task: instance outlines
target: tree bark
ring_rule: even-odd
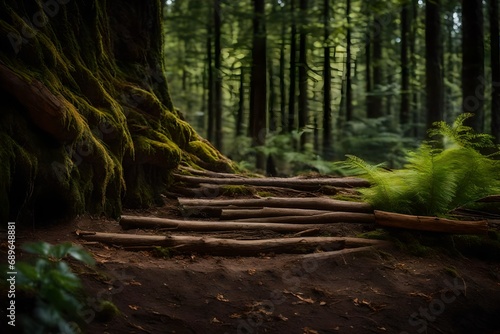
[[[159,1],[88,0],[54,1],[3,0],[0,15],[0,34],[2,41],[0,52],[0,93],[2,97],[0,131],[0,208],[0,220],[32,223],[42,221],[67,220],[79,214],[89,213],[114,217],[119,216],[123,205],[130,207],[146,207],[162,202],[161,194],[168,188],[171,173],[182,161],[193,166],[202,165],[214,170],[232,170],[231,163],[194,131],[174,108],[165,77],[163,46],[163,3]],[[31,24],[20,18],[37,21]]]
[[[468,0],[462,2],[462,87],[463,109],[463,113],[474,113],[475,116],[466,120],[465,123],[473,128],[476,132],[481,133],[484,131],[484,91],[485,87],[484,68],[484,37],[482,4],[482,0]]]
[[[400,125],[407,126],[410,122],[410,117],[411,113],[410,106],[410,85],[408,45],[408,40],[410,32],[410,10],[409,5],[404,5],[401,10],[401,96]]]
[[[345,91],[346,95],[345,112],[345,121],[347,122],[352,121],[353,117],[352,77],[351,70],[352,66],[351,43],[351,29],[352,31],[350,15],[351,11],[351,0],[346,0],[346,19],[347,23],[346,32],[346,86]]]
[[[307,125],[309,116],[308,107],[308,74],[307,51],[307,24],[308,0],[300,0],[300,18],[301,16],[299,39],[299,87],[298,110],[298,125],[299,131],[305,131]],[[304,151],[308,138],[307,132],[302,132],[299,144],[300,151]]]
[[[254,7],[253,28],[252,59],[250,98],[250,135],[252,139],[252,146],[263,146],[265,142],[267,131],[267,79],[266,77],[267,71],[266,67],[267,63],[266,29],[265,16],[265,5],[264,0],[253,0]],[[261,152],[257,152],[256,157],[256,168],[262,171],[266,171],[266,156]]]
[[[324,48],[323,71],[323,142],[322,140],[323,158],[326,160],[331,159],[333,155],[332,136],[332,112],[331,89],[332,91],[331,83],[332,79],[331,66],[331,49],[329,44],[330,34],[330,4],[329,0],[324,0],[323,7],[323,24],[324,34],[323,38]]]
[[[289,62],[290,66],[289,79],[289,92],[288,115],[288,132],[290,133],[295,130],[295,112],[296,90],[296,68],[297,64],[296,59],[296,53],[297,43],[296,39],[297,31],[296,21],[295,4],[295,0],[291,0],[291,24],[290,47],[290,60]]]
[[[444,105],[444,86],[443,79],[442,56],[441,17],[441,0],[426,0],[425,13],[425,48],[426,70],[426,90],[427,128],[429,129],[434,122],[443,120],[444,113],[443,109]]]
[[[213,0],[213,14],[214,36],[214,70],[215,74],[214,87],[214,107],[215,129],[215,133],[214,144],[217,149],[222,150],[223,141],[222,118],[222,79],[221,56],[221,24],[222,26],[221,17],[221,0]]]
[[[492,82],[491,101],[491,133],[495,138],[497,144],[500,144],[500,54],[499,15],[499,0],[489,0],[489,12],[490,34],[491,60]]]
[[[385,227],[398,228],[414,230],[436,232],[456,234],[486,234],[488,231],[487,221],[458,221],[435,217],[419,216],[413,216],[388,212],[379,211],[375,210],[375,216],[376,224]]]

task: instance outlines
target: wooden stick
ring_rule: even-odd
[[[290,216],[308,216],[325,213],[325,210],[291,209],[293,208],[272,208],[267,207],[260,209],[222,209],[222,212],[220,216],[220,220],[232,220],[239,219],[271,217]]]
[[[233,205],[233,206],[250,207],[257,207],[261,208],[266,207],[293,208],[321,210],[351,212],[363,212],[370,213],[374,211],[368,203],[360,202],[354,202],[335,200],[323,197],[307,198],[289,198],[267,197],[269,198],[249,199],[199,199],[179,198],[179,203],[183,206],[192,206],[204,207],[213,206],[217,207]]]
[[[329,212],[310,216],[291,216],[271,217],[240,219],[234,221],[240,222],[244,222],[267,223],[267,224],[274,223],[303,224],[321,224],[344,223],[375,223],[375,219],[374,214],[350,212]]]
[[[298,189],[303,190],[311,190],[318,189],[322,186],[354,187],[367,187],[371,184],[365,179],[351,177],[339,178],[319,178],[309,179],[287,178],[211,178],[188,176],[178,174],[174,174],[177,180],[194,184],[207,183],[215,184],[238,185],[272,186]]]
[[[157,246],[168,247],[174,247],[177,251],[190,252],[198,252],[233,256],[240,255],[254,255],[271,252],[278,253],[299,253],[310,252],[319,248],[325,250],[336,250],[341,249],[349,243],[357,245],[356,241],[347,240],[351,238],[329,237],[290,238],[255,240],[246,240],[226,239],[207,237],[183,236],[164,236],[91,232],[81,232],[80,237],[88,241],[96,241],[109,244],[124,246],[148,246],[153,247]]]
[[[209,221],[196,221],[169,219],[163,218],[147,217],[131,216],[123,215],[120,220],[120,224],[124,229],[137,228],[174,228],[179,231],[218,231],[241,230],[269,230],[279,232],[298,232],[311,229],[312,228],[319,228],[319,226],[313,226],[309,224],[280,224],[250,223],[226,221],[225,222]]]
[[[473,221],[463,221],[453,220],[435,217],[419,216],[414,216],[394,213],[375,210],[375,216],[376,224],[385,227],[390,227],[426,231],[447,233],[460,234],[486,234],[488,230],[487,220]]]
[[[365,246],[354,248],[347,248],[340,250],[324,252],[308,254],[300,255],[299,259],[300,258],[305,259],[313,259],[317,260],[330,259],[336,258],[347,254],[363,252],[373,252],[376,248],[385,247],[389,246],[391,244],[387,242],[387,244],[382,244],[370,246]]]

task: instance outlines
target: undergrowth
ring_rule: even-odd
[[[396,170],[389,170],[380,165],[372,165],[355,156],[349,155],[343,164],[369,180],[374,186],[361,190],[365,200],[373,205],[375,209],[417,215],[436,215],[441,216],[458,207],[473,206],[476,200],[489,195],[500,193],[500,161],[495,159],[499,154],[499,150],[492,141],[492,137],[486,134],[475,134],[472,128],[464,125],[464,121],[473,114],[461,114],[451,126],[443,122],[436,122],[428,134],[437,140],[425,141],[417,150],[406,153],[406,163],[402,169]],[[487,155],[481,152],[488,150],[495,152]]]

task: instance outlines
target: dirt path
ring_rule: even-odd
[[[284,255],[241,258],[183,255],[165,259],[153,256],[149,251],[132,252],[100,245],[84,245],[97,259],[96,271],[79,268],[90,298],[87,304],[88,333],[500,333],[500,264],[471,259],[440,256],[417,258],[393,249],[344,256],[333,260],[298,260],[296,255]],[[93,228],[111,231],[120,229],[116,222],[84,218],[63,226],[56,226],[37,231],[37,238],[53,243],[69,240],[79,244],[73,230]],[[110,299],[123,313],[109,322],[100,322],[95,317],[96,311],[95,300]]]

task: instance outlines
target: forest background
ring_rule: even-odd
[[[341,0],[266,0],[240,1],[218,0],[167,0],[165,4],[164,19],[167,78],[174,104],[195,128],[221,151],[244,167],[265,171],[271,175],[287,175],[306,170],[315,170],[324,173],[339,171],[333,161],[342,160],[346,154],[353,154],[373,163],[386,162],[389,168],[402,167],[405,152],[418,146],[433,123],[442,120],[451,122],[461,113],[475,113],[466,123],[478,132],[492,134],[500,144],[500,76],[499,17],[498,0],[402,0],[383,1]]]

